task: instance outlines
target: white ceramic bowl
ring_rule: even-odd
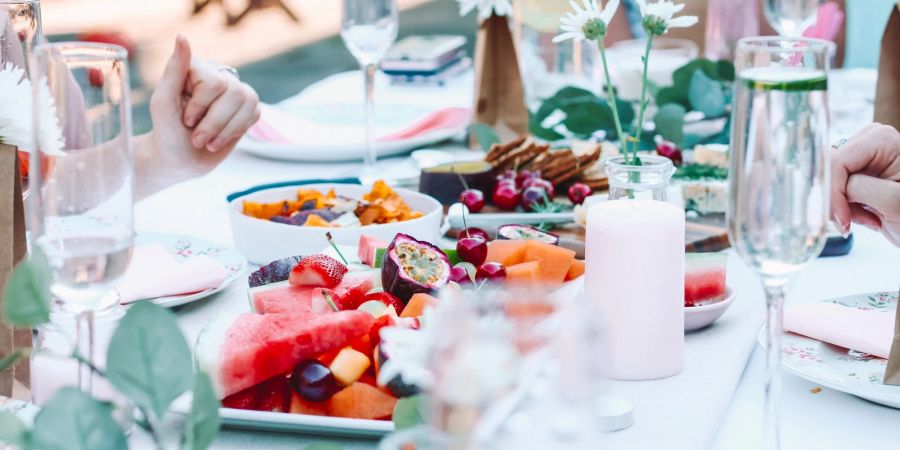
[[[726,287],[726,297],[720,301],[700,306],[685,307],[685,331],[694,331],[709,326],[722,316],[733,302],[736,296],[734,292],[730,287]]]
[[[433,242],[437,241],[443,212],[442,205],[430,196],[404,189],[395,189],[413,210],[422,212],[425,216],[402,222],[354,227],[339,227],[331,228],[298,226],[257,219],[243,214],[243,201],[272,202],[295,198],[298,189],[315,189],[325,192],[334,187],[336,194],[360,200],[370,189],[359,185],[326,183],[273,188],[255,192],[233,199],[229,204],[229,215],[236,248],[253,264],[263,265],[275,260],[292,256],[316,253],[328,246],[325,233],[330,231],[337,244],[357,246],[360,235],[365,234],[390,242],[398,232],[408,234],[418,239]]]

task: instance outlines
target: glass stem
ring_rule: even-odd
[[[366,150],[364,158],[365,170],[371,174],[374,172],[377,156],[375,141],[374,120],[374,94],[375,76],[377,68],[377,64],[365,64],[362,68],[364,73],[365,81],[365,136]]]
[[[771,450],[780,450],[780,405],[781,389],[782,319],[786,280],[782,278],[766,278],[764,284],[767,306],[767,312],[766,316],[767,324],[765,388],[764,419],[764,435],[763,448]]]
[[[94,313],[91,309],[75,314],[75,343],[76,351],[84,358],[93,364],[95,360],[94,356]],[[92,385],[93,375],[91,367],[87,363],[79,361],[78,366],[78,388],[83,392],[92,396]]]

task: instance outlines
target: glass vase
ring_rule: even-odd
[[[674,165],[670,159],[661,156],[651,155],[641,155],[639,158],[641,165],[626,164],[624,155],[610,158],[604,165],[609,182],[609,200],[615,200],[625,198],[667,201],[667,191],[670,180],[675,171]]]

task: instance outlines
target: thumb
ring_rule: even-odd
[[[191,60],[191,51],[189,43],[183,35],[177,35],[174,50],[167,64],[159,84],[156,89],[168,98],[180,98],[183,91],[187,77],[189,73]]]

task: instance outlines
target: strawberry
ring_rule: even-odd
[[[292,269],[289,278],[289,284],[296,286],[311,286],[333,288],[339,284],[348,270],[347,266],[336,260],[326,255],[318,254],[303,259]]]
[[[397,315],[401,314],[405,306],[405,304],[397,297],[387,292],[376,292],[368,294],[363,298],[363,303],[374,300],[389,306],[393,307]]]

